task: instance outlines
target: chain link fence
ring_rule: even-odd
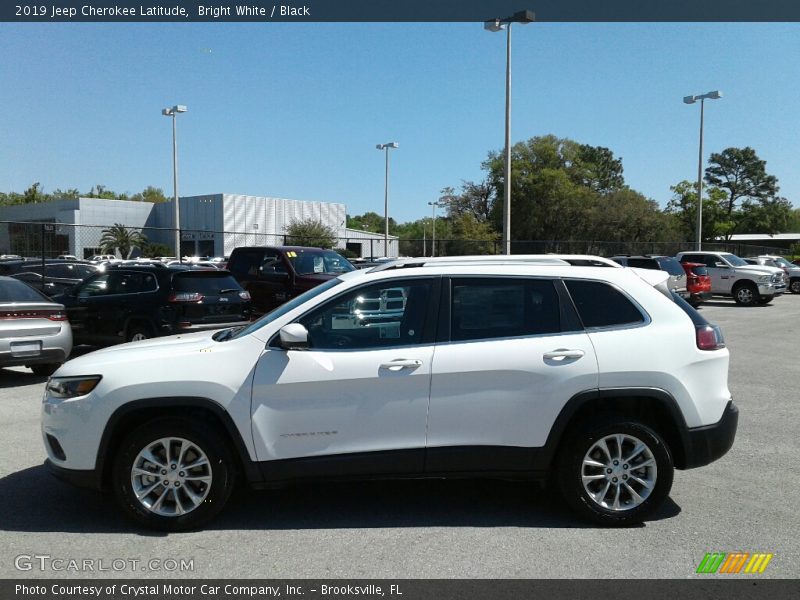
[[[126,228],[120,231],[113,227],[56,223],[0,221],[0,255],[50,259],[66,255],[86,260],[92,256],[111,253],[123,258],[175,256],[174,248],[175,230],[167,228]],[[390,238],[388,252],[382,236],[365,236],[335,238],[334,247],[350,258],[375,258],[387,256],[447,256],[500,254],[503,249],[500,240],[468,240],[460,239],[414,240]],[[674,256],[677,252],[694,249],[694,243],[690,241],[660,242],[644,242],[567,240],[513,240],[511,244],[511,254],[544,254],[548,253],[589,254],[602,256],[652,254]],[[297,245],[320,246],[319,239],[304,239],[281,234],[231,231],[181,230],[181,256],[229,256],[233,248],[244,246]],[[736,242],[703,243],[704,250],[725,251],[741,256],[752,256],[762,254],[788,254],[790,249],[783,247],[745,244]],[[113,245],[117,250],[110,253],[108,245]]]

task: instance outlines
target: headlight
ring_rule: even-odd
[[[762,282],[767,282],[770,280],[770,276],[768,275],[761,275],[763,276],[759,276],[759,281]]]
[[[91,392],[97,385],[102,377],[98,375],[90,376],[68,377],[61,377],[51,378],[47,383],[45,396],[53,398],[67,399],[85,395]]]

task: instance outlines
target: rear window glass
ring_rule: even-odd
[[[49,299],[23,282],[11,279],[13,280],[8,280],[0,281],[0,302],[50,302]]]
[[[177,292],[195,292],[205,294],[216,294],[220,293],[224,290],[242,290],[242,288],[232,275],[226,274],[222,276],[216,274],[212,272],[207,272],[199,271],[176,274],[173,279],[173,289]]]
[[[627,266],[635,268],[640,268],[654,270],[660,270],[659,264],[653,259],[649,258],[628,258],[627,262]]]
[[[660,257],[655,260],[660,264],[661,269],[674,276],[680,276],[685,275],[685,271],[677,260],[671,257]]]
[[[229,269],[233,272],[239,275],[247,275],[245,274],[255,275],[264,258],[264,251],[259,249],[234,251],[229,264]]]
[[[603,282],[580,280],[564,280],[567,287],[585,327],[604,327],[630,325],[644,322],[644,317],[637,307],[622,293],[610,285]]]
[[[706,266],[696,266],[691,268],[692,273],[699,276],[706,276],[708,275],[708,271]]]

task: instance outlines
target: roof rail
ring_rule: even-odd
[[[554,254],[544,254],[540,255],[484,255],[404,258],[371,268],[368,272],[377,272],[396,269],[444,265],[474,265],[478,264],[509,265],[529,264],[534,265],[549,265],[596,266],[622,268],[618,263],[606,258],[592,255]]]

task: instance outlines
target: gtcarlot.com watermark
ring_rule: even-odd
[[[135,558],[81,558],[54,556],[46,554],[22,554],[15,557],[14,562],[15,568],[20,571],[84,573],[101,572],[194,572],[194,559],[178,558],[151,558],[147,559]]]

